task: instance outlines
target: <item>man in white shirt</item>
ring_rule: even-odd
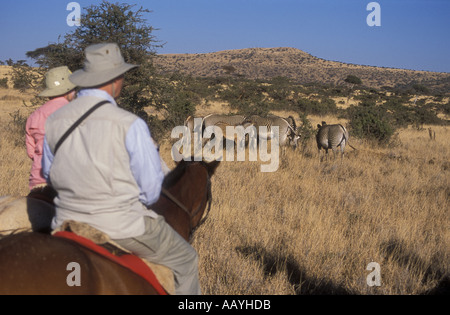
[[[44,145],[43,174],[59,194],[55,199],[56,215],[52,223],[53,228],[59,227],[65,220],[73,220],[86,223],[109,235],[112,239],[135,254],[152,262],[165,265],[174,270],[176,294],[200,294],[198,274],[198,257],[195,249],[167,224],[163,217],[146,208],[158,200],[164,175],[160,158],[146,123],[139,117],[118,107],[114,99],[120,95],[125,73],[136,66],[125,63],[117,44],[96,44],[86,48],[86,58],[84,68],[73,73],[69,78],[73,83],[82,88],[75,100],[56,112],[47,119]],[[96,105],[100,106],[94,111],[61,143],[60,138],[78,119]]]

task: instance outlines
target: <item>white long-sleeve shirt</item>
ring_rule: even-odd
[[[143,217],[156,215],[141,204],[149,205],[155,202],[159,197],[164,176],[161,167],[159,154],[151,138],[150,130],[142,119],[118,107],[113,98],[103,91],[90,89],[81,91],[76,99],[48,118],[44,143],[43,166],[43,173],[58,192],[58,197],[54,200],[58,210],[52,226],[57,227],[65,220],[73,219],[87,223],[117,239],[137,236],[142,234],[144,229]],[[81,115],[98,102],[106,99],[111,103],[101,107],[88,117],[63,143],[55,157],[52,150],[61,136]]]

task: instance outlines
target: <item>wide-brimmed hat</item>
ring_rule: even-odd
[[[69,77],[71,81],[78,86],[83,87],[93,87],[101,85],[110,81],[120,76],[131,69],[137,67],[137,65],[129,64],[125,62],[123,57],[117,44],[113,43],[102,43],[100,44],[96,44],[89,46],[85,49],[85,57],[84,68],[76,71]]]
[[[63,66],[55,68],[50,70],[46,73],[45,78],[46,89],[39,94],[39,96],[44,97],[53,97],[63,95],[67,93],[76,88],[76,84],[75,86],[71,81],[70,83],[69,77],[72,73],[67,66]]]

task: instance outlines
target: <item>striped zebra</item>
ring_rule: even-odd
[[[189,130],[191,134],[194,132],[194,121],[195,117],[193,116],[188,116],[188,117],[185,121],[184,126],[188,127]]]
[[[213,126],[221,124],[222,125],[235,126],[242,125],[245,119],[245,116],[239,115],[225,115],[215,114],[211,114],[206,116],[203,118],[203,129],[207,128],[205,127]]]
[[[272,128],[276,125],[279,129],[279,142],[280,146],[286,146],[290,145],[296,148],[300,135],[296,126],[294,118],[290,115],[287,119],[272,115],[265,118],[257,115],[253,115],[245,118],[244,125],[249,123],[256,127],[258,135],[258,139],[262,138],[267,140],[272,139],[273,135]],[[258,127],[267,127],[267,133],[262,133]]]
[[[240,139],[237,139],[237,135],[235,134],[228,135],[226,131],[226,127],[229,126],[235,127],[244,125],[245,116],[239,115],[210,114],[204,117],[203,120],[202,127],[203,133],[207,127],[215,126],[219,127],[222,131],[223,136],[225,141],[224,145],[229,141],[234,143],[233,146],[236,145],[245,146],[245,138],[241,139],[242,142],[239,144],[236,142]]]
[[[202,120],[202,135],[206,127],[213,126],[237,126],[242,125],[245,119],[245,116],[239,115],[228,115],[214,114],[210,114],[203,117]],[[189,116],[185,121],[184,125],[189,129],[191,133],[194,132],[194,116]]]
[[[320,154],[322,147],[325,151],[326,155],[326,160],[328,160],[328,150],[332,149],[335,159],[336,155],[337,147],[340,147],[341,155],[342,160],[344,156],[344,149],[347,144],[354,149],[355,148],[349,144],[349,133],[343,125],[339,124],[335,124],[329,125],[324,121],[322,121],[322,125],[318,124],[318,131],[316,135],[316,139],[318,150],[319,156],[319,160],[321,160]]]
[[[211,114],[210,114],[202,118],[201,131],[201,135],[203,136],[206,128],[208,127],[215,126],[219,127],[222,131],[225,140],[235,141],[235,135],[231,135],[227,136],[226,131],[226,126],[243,126],[244,121],[246,116],[238,115]],[[192,135],[194,131],[200,132],[200,130],[194,130],[194,116],[189,116],[185,121],[185,125],[190,131]],[[203,141],[207,141],[204,138]]]

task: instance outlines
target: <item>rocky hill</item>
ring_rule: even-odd
[[[446,93],[450,92],[450,73],[444,73],[366,66],[330,61],[318,58],[298,49],[292,48],[248,48],[250,49],[231,50],[202,54],[167,54],[159,55],[155,62],[165,73],[176,71],[198,77],[237,76],[252,79],[268,79],[279,76],[288,77],[301,84],[318,82],[337,85],[343,83],[347,75],[354,75],[360,78],[364,85],[376,88],[385,86],[394,87],[408,86],[415,83],[420,84],[432,89],[437,89],[441,92]]]

